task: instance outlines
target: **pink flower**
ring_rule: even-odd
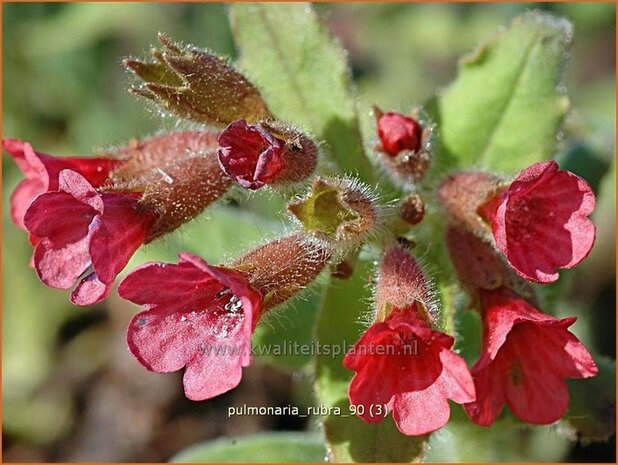
[[[422,128],[419,123],[415,120],[402,114],[394,112],[388,112],[380,115],[377,122],[377,130],[382,146],[382,150],[392,156],[396,156],[404,150],[415,151],[419,150],[421,145],[422,133]]]
[[[535,424],[547,424],[555,422],[563,416],[568,406],[569,395],[564,378],[587,378],[597,375],[598,369],[590,354],[583,345],[567,328],[577,320],[572,317],[559,320],[536,310],[533,306],[505,287],[494,290],[484,290],[481,294],[483,314],[483,347],[481,357],[472,369],[477,396],[476,401],[465,405],[465,410],[474,422],[486,427],[493,423],[506,402],[517,417],[523,421]]]
[[[108,178],[109,173],[120,161],[106,158],[79,157],[56,157],[34,151],[31,144],[17,139],[8,138],[3,140],[3,147],[13,159],[26,178],[17,187],[11,197],[11,218],[16,225],[24,229],[23,217],[28,207],[37,196],[45,192],[57,190],[59,173],[64,169],[69,169],[82,175],[95,188],[101,186]]]
[[[127,335],[129,349],[141,364],[149,370],[162,373],[173,372],[185,368],[183,380],[185,393],[188,398],[197,401],[211,398],[230,390],[239,384],[243,368],[251,364],[251,336],[261,313],[262,297],[260,293],[249,286],[243,274],[226,268],[211,266],[198,257],[182,253],[178,264],[147,263],[130,274],[119,285],[119,295],[139,305],[145,305],[148,309],[137,314],[130,322]]]
[[[221,171],[216,155],[218,134],[210,131],[188,131],[164,134],[138,141],[134,139],[124,146],[107,153],[107,158],[60,158],[34,152],[28,143],[6,138],[3,145],[28,177],[17,188],[13,195],[13,219],[30,233],[30,242],[35,248],[32,264],[43,282],[53,288],[70,289],[83,274],[87,274],[77,286],[70,299],[77,305],[89,305],[103,300],[110,292],[114,279],[141,245],[169,233],[197,216],[209,205],[225,194],[233,181]]]
[[[496,244],[520,276],[530,281],[545,283],[552,282],[558,279],[558,268],[572,268],[578,264],[589,254],[595,239],[595,226],[588,217],[593,211],[595,204],[595,196],[588,184],[581,178],[566,170],[559,170],[557,163],[553,161],[535,163],[526,169],[500,194],[485,205],[480,211],[491,223]]]
[[[236,180],[242,187],[250,189],[257,189],[274,180],[284,167],[283,157],[285,142],[277,137],[260,125],[250,125],[242,118],[230,124],[219,136],[219,143],[220,147],[218,151],[219,160],[222,170],[229,176]]]
[[[35,247],[33,259],[37,274],[44,283],[54,288],[67,289],[73,287],[78,279],[92,267],[92,271],[80,281],[71,296],[71,301],[78,305],[91,305],[107,297],[116,276],[124,267],[138,247],[145,242],[157,216],[138,207],[139,194],[98,193],[82,174],[69,170],[62,170],[58,176],[58,190],[41,194],[30,205],[24,216],[24,225],[33,238]]]
[[[431,301],[431,292],[429,284],[417,262],[410,254],[405,245],[396,244],[387,249],[379,271],[376,293],[377,319],[344,358],[344,366],[356,372],[349,388],[350,403],[362,407],[357,414],[367,423],[376,423],[383,419],[385,415],[376,415],[376,405],[385,406],[387,412],[392,412],[394,421],[401,432],[407,435],[422,435],[438,429],[445,425],[450,416],[449,399],[461,404],[471,402],[475,399],[474,386],[470,373],[463,359],[450,350],[454,342],[453,338],[431,328],[429,321],[435,313],[435,306]]]

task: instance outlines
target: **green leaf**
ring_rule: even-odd
[[[606,440],[615,433],[615,413],[616,401],[615,397],[616,387],[616,374],[615,361],[600,357],[595,357],[600,373],[592,379],[581,379],[567,380],[571,397],[568,412],[564,420],[565,426],[570,427],[573,438],[579,438],[585,441],[602,441]]]
[[[557,432],[555,426],[533,426],[516,423],[514,419],[509,417],[497,421],[490,427],[481,427],[471,422],[465,415],[459,406],[453,406],[451,419],[445,426],[431,435],[427,454],[425,458],[426,462],[476,462],[480,463],[503,462],[563,462],[572,445],[569,440]]]
[[[454,163],[463,167],[481,166],[511,173],[537,161],[551,157],[555,149],[557,132],[569,107],[569,101],[560,84],[567,49],[571,43],[573,31],[571,23],[546,13],[533,11],[516,18],[508,28],[492,37],[471,54],[461,58],[457,79],[439,96],[433,111],[441,135],[442,163]]]
[[[237,438],[227,438],[206,442],[189,448],[175,456],[170,461],[176,463],[199,463],[222,462],[226,463],[243,462],[263,463],[274,462],[324,462],[325,448],[319,435],[303,433],[280,432],[259,434]]]
[[[344,368],[342,361],[347,349],[356,342],[365,328],[359,322],[359,318],[368,312],[366,305],[370,298],[370,289],[366,285],[370,272],[369,263],[358,261],[354,275],[348,280],[333,280],[325,292],[322,307],[318,316],[317,331],[317,340],[321,348],[316,360],[316,379],[319,404],[331,409],[329,414],[322,418],[331,461],[342,462],[403,462],[418,461],[424,453],[426,437],[407,437],[398,431],[390,417],[377,424],[368,424],[351,414],[347,392],[349,384],[353,376],[353,372]]]
[[[283,304],[281,309],[277,308],[271,318],[270,313],[266,315],[267,319],[258,326],[253,337],[254,354],[266,363],[288,370],[293,370],[305,367],[313,360],[309,353],[294,349],[293,347],[309,347],[312,341],[312,331],[315,324],[316,316],[325,286],[321,283],[316,283],[303,295],[288,303]]]
[[[283,229],[282,223],[262,218],[253,212],[249,212],[224,205],[218,204],[213,206],[203,213],[195,220],[182,226],[179,230],[154,242],[150,245],[139,249],[122,273],[126,273],[136,266],[147,261],[156,261],[177,262],[179,251],[186,251],[200,256],[209,262],[215,264],[224,262],[231,256],[239,255],[265,241],[265,238],[276,237]],[[234,240],[230,241],[233,236]]]
[[[373,179],[369,160],[365,157],[353,95],[350,90],[351,79],[344,50],[331,36],[319,19],[309,3],[235,3],[230,6],[233,33],[241,54],[241,64],[262,92],[272,112],[280,118],[298,124],[305,125],[327,143],[326,148],[343,172],[356,173],[365,181],[371,183]]]

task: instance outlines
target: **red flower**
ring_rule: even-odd
[[[82,274],[92,267],[93,271],[80,281],[71,296],[71,301],[78,305],[89,305],[101,301],[108,295],[116,275],[122,270],[136,250],[147,239],[149,230],[156,221],[156,215],[138,209],[139,194],[98,193],[82,175],[70,170],[62,170],[58,177],[58,190],[41,194],[31,204],[24,216],[25,227],[35,240],[34,264],[41,281],[52,287],[62,289],[71,288]]]
[[[242,187],[250,189],[257,189],[274,180],[284,167],[283,157],[285,142],[272,134],[260,125],[250,125],[242,118],[230,124],[219,136],[219,145],[218,156],[221,167],[226,174],[235,179]]]
[[[392,411],[394,420],[399,430],[406,435],[422,435],[438,429],[445,425],[450,416],[449,399],[461,404],[473,401],[475,397],[472,379],[464,360],[450,350],[454,341],[452,337],[434,330],[419,317],[416,308],[394,309],[383,322],[374,323],[363,335],[344,359],[344,367],[357,371],[348,390],[351,404],[363,406],[361,418],[368,423],[380,422],[384,417],[375,414],[375,405],[386,405],[388,411]]]
[[[557,268],[571,268],[577,265],[589,254],[595,239],[595,225],[587,218],[595,207],[595,196],[588,184],[581,178],[566,170],[559,170],[557,163],[553,161],[535,163],[523,171],[500,195],[489,202],[482,208],[481,213],[490,221],[497,246],[505,255],[509,262],[522,277],[530,281],[545,283],[558,280]]]
[[[57,190],[59,173],[64,169],[69,169],[83,175],[93,187],[100,187],[108,178],[109,173],[119,161],[105,158],[54,157],[43,153],[35,152],[29,143],[16,139],[7,138],[3,140],[3,146],[26,177],[17,187],[11,197],[11,216],[14,223],[25,230],[23,221],[24,215],[28,207],[37,196],[45,192]]]
[[[261,312],[262,296],[249,285],[241,273],[226,268],[211,266],[199,258],[188,254],[180,254],[179,264],[148,263],[129,274],[119,285],[119,295],[139,305],[147,305],[147,310],[137,314],[130,322],[127,335],[129,349],[142,365],[152,371],[164,373],[177,371],[186,366],[183,380],[186,397],[193,400],[205,400],[226,392],[239,384],[243,368],[251,363],[251,336]]]
[[[523,421],[535,424],[549,424],[563,417],[568,405],[569,395],[564,378],[587,378],[597,375],[598,369],[590,354],[577,338],[567,328],[577,320],[572,317],[559,320],[553,317],[539,312],[528,303],[506,288],[500,288],[492,291],[484,290],[481,294],[484,327],[482,356],[472,369],[477,395],[476,401],[465,406],[466,411],[472,420],[482,426],[491,425],[506,402],[515,415]]]
[[[387,112],[378,117],[377,125],[378,135],[381,141],[383,151],[392,156],[397,156],[400,152],[405,150],[416,151],[420,148],[422,135],[422,128],[418,122],[414,119],[395,112]]]
[[[429,320],[436,316],[436,307],[432,300],[432,291],[429,283],[415,259],[411,256],[405,243],[398,243],[387,249],[380,267],[375,298],[377,310],[377,319],[344,358],[344,367],[357,371],[349,387],[349,397],[351,404],[364,406],[358,413],[365,422],[373,423],[381,421],[384,417],[375,415],[375,405],[385,405],[388,412],[392,411],[394,421],[401,432],[407,435],[422,435],[438,429],[448,422],[450,411],[447,398],[461,404],[475,400],[473,381],[464,360],[450,350],[454,341],[452,337],[432,329]]]

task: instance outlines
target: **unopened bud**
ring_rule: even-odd
[[[358,260],[359,248],[347,255],[337,263],[331,265],[331,276],[338,279],[345,280],[351,278],[354,272],[355,267]]]
[[[438,188],[438,199],[446,211],[450,221],[456,223],[471,232],[480,235],[489,233],[488,225],[479,213],[486,203],[498,193],[503,187],[500,178],[486,172],[460,172],[446,178]]]
[[[416,225],[420,223],[424,217],[425,213],[425,203],[419,194],[411,194],[402,201],[400,208],[400,218],[410,225]]]
[[[316,144],[307,136],[300,131],[282,123],[269,121],[252,126],[242,119],[232,123],[220,134],[219,139],[218,159],[223,171],[233,178],[243,187],[249,189],[258,189],[267,184],[273,186],[290,184],[304,180],[312,174],[316,168],[318,151]]]
[[[413,310],[423,320],[428,323],[436,321],[438,317],[438,307],[434,296],[435,292],[429,279],[426,277],[416,259],[410,254],[408,245],[403,242],[397,242],[390,245],[386,250],[378,272],[378,280],[375,295],[375,305],[378,313],[377,317],[380,321],[384,320],[393,309],[404,310]]]
[[[147,62],[128,59],[124,61],[125,66],[144,81],[144,87],[135,87],[130,90],[134,93],[153,100],[166,111],[170,111],[181,117],[188,118],[198,122],[222,127],[241,118],[251,122],[257,121],[271,116],[266,104],[257,88],[244,76],[223,58],[203,50],[195,48],[186,48],[176,44],[164,35],[159,33],[159,40],[166,50],[153,49],[152,54],[155,61]]]
[[[429,168],[431,160],[430,151],[430,142],[431,130],[428,124],[421,124],[418,110],[413,111],[414,115],[408,116],[394,112],[383,112],[375,105],[374,112],[376,118],[377,132],[381,143],[375,148],[381,164],[396,183],[406,188],[423,178],[426,174]]]
[[[266,244],[252,251],[236,260],[230,267],[243,273],[252,287],[260,292],[265,297],[264,310],[272,308],[299,293],[317,277],[330,259],[330,252],[306,236],[299,234],[294,234]]]

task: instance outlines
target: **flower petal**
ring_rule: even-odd
[[[553,160],[535,164],[523,171],[511,184],[503,194],[503,199],[497,209],[495,216],[489,216],[497,246],[504,254],[520,276],[530,281],[546,283],[558,280],[557,268],[571,268],[578,264],[589,254],[595,239],[595,226],[588,217],[594,209],[595,197],[591,189],[583,179],[568,171],[558,169],[558,165]]]
[[[461,357],[450,350],[444,350],[440,351],[440,357],[443,367],[442,372],[436,384],[440,389],[444,396],[460,404],[468,403],[474,401],[476,397],[474,383],[469,370],[465,362]]]
[[[138,210],[138,199],[123,195],[103,194],[104,213],[94,219],[91,225],[92,237],[90,244],[90,254],[94,268],[100,281],[107,284],[113,282],[116,276],[126,265],[134,253],[147,239],[150,229],[156,220],[156,215]]]
[[[72,293],[70,299],[73,304],[83,306],[93,305],[107,298],[112,290],[113,283],[106,284],[101,282],[95,273],[91,273],[83,278]]]
[[[406,392],[395,396],[392,407],[393,413],[393,418],[399,430],[404,434],[411,436],[416,436],[426,434],[439,429],[447,423],[450,416],[450,408],[446,399],[438,386],[434,384],[421,391]]]

